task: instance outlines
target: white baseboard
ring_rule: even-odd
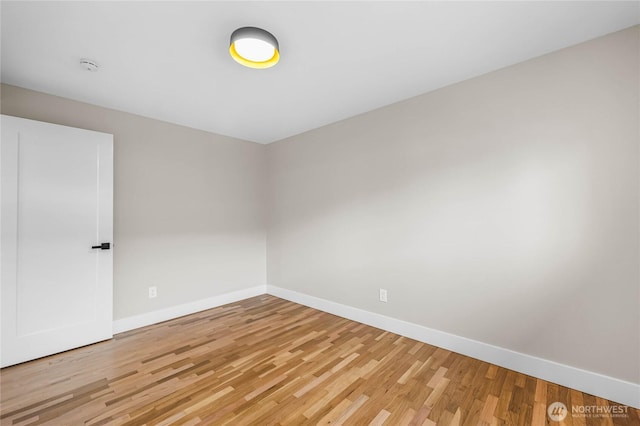
[[[238,301],[260,295],[265,294],[266,290],[266,286],[256,286],[200,300],[138,315],[113,321],[113,333],[115,334],[150,325],[176,318]]]
[[[267,293],[271,295],[352,320],[401,335],[503,367],[541,379],[640,409],[640,384],[636,384],[529,355],[440,331],[412,323],[378,314],[275,286],[267,285]]]

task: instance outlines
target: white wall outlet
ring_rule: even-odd
[[[382,302],[387,302],[387,290],[381,288],[379,291],[379,300]]]
[[[152,286],[148,288],[148,297],[151,298],[156,298],[157,296],[157,288],[156,286]]]

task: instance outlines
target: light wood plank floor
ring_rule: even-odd
[[[111,340],[5,369],[0,372],[2,425],[224,425],[303,425],[326,424],[389,425],[615,425],[640,425],[639,411],[586,394],[306,307],[265,295],[118,335]],[[570,406],[618,407],[627,417],[575,418],[570,414],[560,423],[549,421],[546,407],[556,400]]]

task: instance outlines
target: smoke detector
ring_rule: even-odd
[[[85,69],[88,71],[92,72],[96,72],[98,70],[99,66],[96,61],[90,59],[84,58],[83,57],[80,61],[80,65]]]

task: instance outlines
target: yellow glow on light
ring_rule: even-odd
[[[274,48],[273,52],[273,56],[269,59],[265,61],[256,61],[248,59],[242,56],[237,52],[236,48],[235,43],[230,45],[229,50],[230,54],[235,61],[243,65],[251,68],[262,69],[269,68],[275,65],[279,60],[279,54],[278,50]]]

